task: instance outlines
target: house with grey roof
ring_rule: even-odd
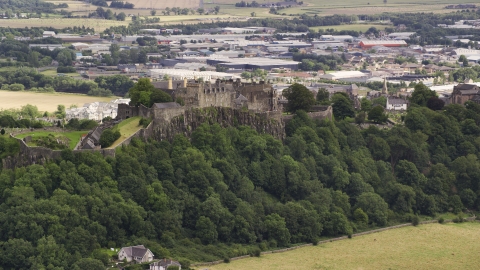
[[[394,97],[387,97],[386,109],[389,110],[399,111],[403,111],[407,110],[408,104],[408,103],[405,99]]]
[[[171,260],[172,259],[163,259],[159,261],[151,264],[150,265],[150,270],[166,270],[170,267],[178,267],[178,270],[181,270],[181,265],[179,262]]]
[[[121,260],[126,260],[127,262],[131,262],[133,261],[137,263],[142,263],[149,262],[153,261],[154,254],[147,248],[142,245],[138,245],[136,246],[122,247],[120,251],[118,253],[118,259]]]
[[[474,99],[478,99],[478,97],[480,94],[480,88],[478,85],[474,84],[469,84],[461,83],[454,87],[451,98],[451,103],[454,104],[459,104],[463,105],[466,101]]]

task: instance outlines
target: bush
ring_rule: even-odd
[[[438,223],[443,224],[445,221],[443,217],[441,217],[438,219]]]
[[[459,214],[456,218],[452,220],[454,223],[462,223],[466,221],[463,216],[462,214]]]
[[[73,67],[69,66],[59,66],[57,69],[57,73],[75,73],[76,71],[77,70]]]
[[[139,121],[139,125],[141,125],[145,128],[148,127],[148,126],[151,122],[152,120],[148,118],[141,118]]]
[[[114,131],[111,129],[107,129],[103,131],[100,137],[100,144],[102,148],[105,148],[111,146],[116,140],[120,138],[121,135],[119,131]]]
[[[2,128],[0,132],[1,135],[4,135],[5,133],[5,129]]]
[[[416,216],[413,216],[411,221],[413,226],[418,226],[420,222],[420,220],[418,216],[419,215],[414,215]]]
[[[250,254],[250,256],[255,257],[260,257],[261,255],[261,250],[258,248],[254,248]]]
[[[226,263],[230,263],[230,258],[227,257],[223,259],[223,262]]]

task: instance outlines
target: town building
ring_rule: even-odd
[[[181,270],[181,265],[178,261],[174,261],[170,259],[163,259],[161,260],[153,263],[149,265],[151,267],[148,269],[153,270],[168,270],[172,265],[172,267],[176,267],[175,269]]]
[[[407,45],[407,43],[403,40],[362,40],[361,42],[360,40],[359,46],[363,49],[369,49],[375,46],[394,47],[406,47]]]
[[[138,245],[136,246],[122,247],[118,253],[118,259],[121,261],[125,259],[128,263],[134,261],[137,263],[142,263],[149,262],[153,261],[154,254],[147,248],[142,245]]]
[[[473,100],[478,100],[480,97],[480,89],[478,85],[474,84],[466,84],[462,83],[455,86],[454,85],[453,91],[451,95],[451,103],[454,104],[459,104],[463,105],[466,101]]]

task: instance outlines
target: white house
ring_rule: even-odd
[[[123,247],[118,253],[118,260],[122,260],[126,259],[127,262],[136,261],[134,262],[141,263],[153,261],[153,257],[154,257],[153,253],[147,248],[146,249],[143,245],[139,245],[137,246]]]
[[[159,261],[151,264],[150,265],[150,270],[166,270],[171,266],[177,266],[178,268],[178,270],[181,270],[181,265],[179,262],[168,259],[163,259]]]
[[[407,110],[408,103],[406,100],[399,98],[392,97],[388,97],[387,99],[386,108],[388,110],[402,111]]]

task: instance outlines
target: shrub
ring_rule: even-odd
[[[2,128],[0,132],[1,135],[4,135],[5,133],[5,129]]]
[[[261,255],[261,250],[258,248],[254,248],[251,253],[250,256],[255,257],[260,257]]]
[[[230,258],[227,257],[223,259],[223,262],[226,263],[230,263]]]
[[[152,120],[148,118],[141,118],[139,121],[139,125],[141,125],[145,128],[148,127],[148,126]]]
[[[107,129],[103,131],[100,137],[100,144],[102,148],[105,148],[111,146],[116,140],[120,138],[121,135],[119,131],[114,131],[111,129]]]
[[[76,71],[77,70],[73,67],[69,66],[59,66],[57,69],[57,73],[75,73]]]
[[[23,91],[25,89],[24,85],[16,83],[17,84],[12,84],[9,86],[9,90],[14,91]]]
[[[438,219],[438,223],[443,224],[445,221],[443,217],[441,217]]]
[[[456,218],[452,220],[454,223],[461,223],[465,222],[465,220],[462,214],[459,214]]]
[[[414,215],[416,216],[413,216],[411,221],[413,226],[418,226],[420,222],[420,220],[418,216],[419,215]]]

